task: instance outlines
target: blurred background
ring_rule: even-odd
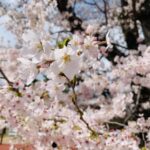
[[[61,38],[76,32],[84,32],[88,24],[95,26],[95,36],[100,39],[103,39],[105,34],[110,30],[110,36],[115,44],[120,45],[120,49],[126,47],[129,49],[137,49],[139,44],[150,44],[150,0],[58,0],[54,1],[50,0],[41,0],[43,1],[35,0],[0,0],[0,38],[1,42],[0,47],[21,47],[22,37],[18,37],[19,32],[25,33],[30,27],[26,19],[30,20],[32,17],[32,20],[36,19],[37,23],[41,19],[37,11],[39,9],[35,5],[39,4],[43,12],[45,21],[44,26],[44,30],[51,35],[56,38]],[[32,7],[34,5],[34,9],[32,8],[32,12],[30,12],[29,7]],[[29,12],[33,15],[30,19]],[[55,6],[53,7],[49,5]]]

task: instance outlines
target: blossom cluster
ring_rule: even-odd
[[[8,129],[16,134],[19,143],[30,144],[36,150],[51,150],[53,149],[64,150],[150,150],[150,93],[150,48],[140,44],[138,50],[127,51],[126,44],[122,46],[118,44],[124,37],[116,36],[118,40],[112,40],[111,36],[115,36],[107,32],[108,28],[115,26],[119,24],[117,14],[115,18],[112,10],[107,10],[110,14],[106,12],[106,23],[108,20],[108,26],[103,26],[95,25],[94,22],[86,28],[86,25],[82,25],[86,32],[78,32],[74,34],[71,33],[71,28],[78,24],[77,20],[73,20],[71,25],[67,18],[71,17],[70,11],[75,7],[76,1],[68,1],[67,11],[60,14],[57,7],[58,0],[35,0],[27,1],[18,0],[18,8],[7,8],[0,7],[0,16],[3,16],[6,27],[16,35],[17,43],[14,48],[0,48],[0,129],[2,132]],[[113,60],[109,61],[111,53],[115,52],[114,44],[119,50],[119,45],[124,51],[122,56],[115,56]],[[129,6],[124,6],[124,15],[132,15],[133,1],[127,0]],[[138,11],[144,1],[142,0],[137,2],[135,9]],[[126,22],[133,28],[133,21],[129,17]],[[107,33],[104,41],[101,40],[101,35]],[[121,13],[120,7],[115,12]],[[15,149],[12,144],[11,150]],[[113,34],[118,34],[117,32],[113,32]],[[98,36],[94,35],[101,34]],[[15,144],[11,141],[9,142]]]
[[[0,70],[2,79],[0,93],[0,111],[1,119],[0,124],[14,130],[22,142],[28,143],[32,144],[35,149],[40,150],[50,150],[54,148],[73,150],[77,149],[82,150],[93,150],[97,149],[102,150],[140,150],[141,139],[137,134],[147,135],[144,138],[144,144],[143,148],[147,149],[150,148],[150,118],[145,116],[141,110],[150,110],[150,104],[147,96],[142,102],[141,92],[143,88],[150,89],[150,46],[146,49],[129,52],[128,57],[116,57],[114,65],[106,59],[112,46],[108,38],[107,40],[108,46],[105,48],[100,45],[101,42],[92,36],[90,29],[89,27],[86,35],[75,35],[60,47],[51,47],[49,39],[39,40],[36,36],[33,42],[27,43],[27,46],[20,49],[1,50],[0,61]]]

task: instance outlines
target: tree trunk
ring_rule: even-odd
[[[143,4],[142,5],[137,17],[140,21],[142,26],[145,37],[145,40],[146,44],[150,44],[150,0],[145,0]]]
[[[133,0],[132,7],[132,12],[130,12],[126,13],[124,7],[127,6],[128,6],[128,4],[126,0],[121,0],[122,7],[122,11],[121,16],[122,24],[121,22],[122,29],[124,33],[128,48],[131,49],[137,49],[138,45],[137,41],[138,35],[138,30],[136,22],[136,10],[135,8],[136,2],[137,1]],[[129,23],[130,25],[129,19],[132,23],[133,21],[134,28],[130,28],[130,27]],[[133,13],[132,14],[130,17],[129,13]]]

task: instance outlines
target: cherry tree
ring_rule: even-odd
[[[95,36],[95,25],[90,25],[79,32],[75,32],[81,24],[76,16],[73,12],[72,2],[69,8],[58,1],[33,0],[32,2],[25,1],[19,4],[24,8],[21,12],[16,10],[11,10],[7,12],[13,24],[8,23],[8,28],[17,35],[19,42],[15,48],[3,48],[0,52],[0,72],[1,76],[0,97],[0,123],[3,134],[8,129],[13,129],[18,137],[19,142],[32,145],[33,149],[40,150],[62,149],[63,150],[93,150],[97,149],[104,150],[146,150],[150,148],[150,119],[149,115],[150,105],[149,99],[150,85],[150,47],[143,48],[139,46],[137,50],[128,51],[127,56],[115,56],[112,63],[106,59],[112,53],[114,45],[111,40],[108,33],[103,41]],[[73,24],[63,18],[75,17]],[[62,33],[60,39],[66,38],[61,42],[57,41],[59,35],[58,31]],[[60,29],[55,32],[51,29],[55,25]],[[71,15],[63,13],[70,9]],[[3,143],[3,135],[0,142]],[[59,11],[63,11],[62,15]],[[13,148],[13,143],[10,141]]]

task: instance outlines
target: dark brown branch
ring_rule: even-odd
[[[128,48],[117,43],[112,43],[112,45],[116,46],[129,50]]]
[[[106,26],[108,24],[108,20],[107,11],[108,2],[105,0],[103,0],[104,6],[104,13],[106,22]]]
[[[14,88],[13,86],[13,82],[10,81],[1,68],[0,67],[0,72],[4,79],[5,79],[9,86],[9,90],[13,92],[15,92],[16,95],[20,97],[22,96],[22,95],[19,90],[18,88]]]
[[[1,137],[0,142],[1,145],[3,142],[4,135],[6,134],[6,127],[2,129]]]
[[[9,80],[1,68],[0,67],[0,72],[4,79],[7,81],[8,85],[12,86],[13,83]]]

